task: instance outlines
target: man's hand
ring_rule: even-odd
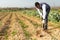
[[[37,8],[36,8],[40,16],[43,17],[43,16],[39,9]]]

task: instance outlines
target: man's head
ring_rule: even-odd
[[[39,8],[40,10],[40,6],[39,2],[35,2],[35,7]]]

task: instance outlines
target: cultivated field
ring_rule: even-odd
[[[26,10],[12,11],[4,11],[0,12],[0,40],[60,40],[60,9],[58,10],[51,10],[50,15],[49,13],[49,17],[48,30],[47,31],[43,31],[42,28],[42,20],[40,16],[39,15],[36,10],[33,10],[29,9],[31,10]],[[39,35],[44,35],[42,36]]]

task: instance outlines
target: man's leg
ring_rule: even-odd
[[[50,7],[46,12],[47,12],[45,19],[42,20],[44,20],[43,25],[43,29],[46,30],[48,29],[48,16],[50,11]]]
[[[43,30],[47,30],[48,24],[48,19],[45,19],[43,23]]]
[[[46,19],[43,27],[44,27],[44,31],[45,30],[49,29],[47,28],[48,26],[48,19]]]

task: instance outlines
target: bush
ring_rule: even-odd
[[[51,12],[49,15],[49,21],[58,22],[60,21],[60,16],[59,12],[53,11],[55,12]]]

